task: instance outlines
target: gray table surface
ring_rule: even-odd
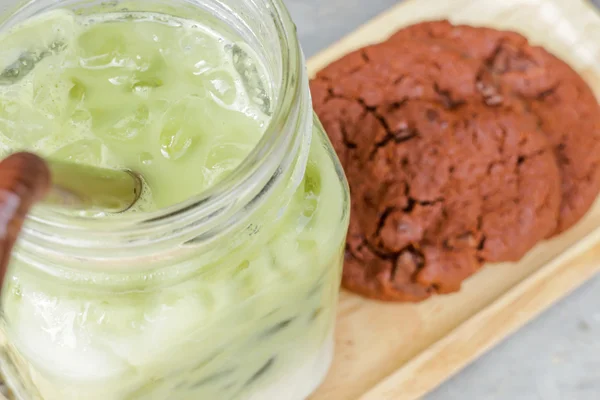
[[[497,399],[524,400],[600,400],[600,275],[535,320],[430,394],[426,400],[493,400]],[[297,24],[300,38],[307,58],[330,45],[373,17],[396,4],[398,0],[284,0]],[[600,0],[593,1],[600,6]]]

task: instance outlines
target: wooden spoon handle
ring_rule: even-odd
[[[51,185],[51,178],[49,169],[44,160],[34,154],[21,152],[13,154],[0,162],[0,289],[3,283],[13,247],[21,230],[24,221],[31,207],[48,193]]]

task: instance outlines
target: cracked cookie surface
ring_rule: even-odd
[[[311,83],[314,107],[331,139],[344,167],[350,184],[353,204],[351,225],[347,245],[343,282],[346,288],[370,297],[384,300],[419,301],[435,293],[452,293],[486,261],[516,261],[533,246],[556,229],[560,200],[559,172],[551,147],[532,116],[515,104],[492,107],[485,105],[483,96],[477,87],[478,67],[476,62],[432,40],[419,43],[386,43],[365,48],[349,55],[323,70]]]
[[[562,185],[562,202],[559,222],[555,234],[567,230],[581,219],[593,204],[600,189],[600,107],[590,87],[570,66],[541,47],[530,45],[526,38],[516,33],[461,25],[454,26],[447,21],[430,21],[410,26],[393,35],[390,41],[403,42],[409,38],[413,40],[441,40],[447,45],[459,50],[465,55],[479,62],[478,90],[485,97],[494,98],[497,103],[515,97],[521,100],[538,119],[538,123],[553,145],[561,173]]]

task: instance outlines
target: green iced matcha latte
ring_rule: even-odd
[[[192,235],[194,222],[185,225],[186,241],[179,231],[167,245],[156,229],[148,232],[148,251],[137,250],[140,243],[124,239],[117,252],[120,221],[135,215],[153,215],[199,196],[234,174],[258,145],[270,125],[277,96],[270,69],[251,47],[214,18],[188,20],[162,13],[133,11],[78,13],[54,9],[37,15],[4,31],[0,37],[0,154],[26,149],[50,158],[109,168],[134,170],[144,177],[143,197],[133,209],[118,215],[81,213],[62,217],[77,219],[78,227],[104,220],[116,223],[112,245],[105,248],[83,228],[77,233],[90,249],[79,249],[76,257],[61,248],[44,245],[32,231],[24,231],[20,248],[15,251],[3,291],[2,374],[22,399],[65,400],[189,400],[303,400],[325,375],[331,359],[332,333],[344,241],[348,223],[347,187],[330,145],[308,107],[298,118],[295,146],[270,182],[256,189],[256,198],[216,225],[228,223],[220,235]],[[307,77],[302,76],[303,101],[309,105]]]

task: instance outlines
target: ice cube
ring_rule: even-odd
[[[209,152],[206,163],[207,166],[218,169],[220,165],[238,165],[252,150],[254,146],[250,143],[246,143],[238,142],[240,143],[231,142],[229,143],[222,143],[215,146]]]
[[[138,76],[134,78],[133,83],[131,87],[132,92],[137,96],[143,99],[149,99],[150,95],[152,91],[163,86],[164,83],[161,78],[157,77],[142,77]]]
[[[132,80],[131,90],[145,87],[149,89],[154,89],[163,86],[169,77],[169,66],[161,53],[150,58],[149,59],[147,65],[135,71]]]
[[[68,118],[67,123],[61,127],[57,135],[55,135],[55,140],[59,141],[63,144],[67,140],[78,138],[90,138],[92,135],[92,117],[89,111],[80,107],[76,107],[72,112]],[[66,135],[69,139],[64,139]],[[48,144],[50,143],[44,142]]]
[[[145,60],[142,66],[132,68],[126,67],[112,67],[108,69],[92,70],[81,68],[74,68],[69,71],[69,75],[82,82],[86,89],[85,105],[89,108],[99,109],[131,107],[131,103],[136,104],[144,100],[148,100],[153,91],[165,85],[169,77],[169,68],[163,56],[159,54]]]
[[[288,279],[297,279],[303,275],[309,275],[314,273],[314,269],[320,262],[317,256],[317,248],[314,241],[306,240],[298,240],[298,233],[292,222],[287,222],[292,229],[285,229],[279,232],[277,236],[269,243],[269,248],[275,260],[274,267],[280,274]]]
[[[210,186],[221,180],[225,176],[236,168],[252,150],[253,146],[241,143],[222,143],[211,148],[206,159],[205,167],[207,170],[205,177],[208,186]]]
[[[303,205],[303,211],[299,222],[302,227],[310,223],[318,208],[321,192],[321,176],[319,168],[313,163],[309,162],[306,168],[303,189],[304,194]]]
[[[86,90],[81,83],[61,76],[59,66],[51,60],[45,60],[39,64],[33,78],[33,104],[35,108],[46,115],[49,119],[56,120],[60,120],[68,117],[67,113],[80,103]]]
[[[133,72],[122,69],[116,69],[97,71],[88,71],[81,68],[74,68],[66,71],[64,76],[73,82],[77,82],[77,85],[84,90],[83,104],[89,109],[107,109],[114,108],[119,109],[124,107],[131,108],[131,103],[140,103],[133,94],[127,93],[134,81]]]
[[[125,68],[130,70],[145,71],[158,68],[154,64],[163,57],[161,51],[164,46],[168,46],[173,41],[171,37],[173,33],[171,28],[162,24],[146,22],[125,23],[119,22],[109,22],[90,26],[78,39],[78,45],[82,55],[80,65],[87,69]]]
[[[142,134],[149,125],[150,117],[150,112],[148,107],[143,104],[136,104],[132,101],[130,104],[122,105],[118,108],[114,107],[106,108],[95,108],[90,110],[92,117],[92,129],[95,135],[106,135],[108,138],[120,141],[128,141]]]
[[[108,131],[108,135],[113,138],[120,140],[129,140],[135,138],[145,129],[148,124],[150,116],[150,112],[147,106],[141,105],[130,114],[124,116],[114,123],[112,127]]]
[[[124,75],[115,75],[117,76],[109,77],[108,80],[112,85],[117,86],[123,86],[129,83],[131,80],[130,76]]]
[[[82,55],[80,63],[80,66],[87,69],[104,69],[112,67],[134,67],[134,61],[125,56],[127,49],[127,32],[123,30],[123,24],[113,22],[93,25],[80,35],[77,40],[78,52]]]
[[[34,146],[41,140],[54,131],[54,124],[43,115],[26,104],[21,102],[3,99],[0,102],[0,134],[19,147],[28,146]]]
[[[179,47],[182,53],[185,66],[189,71],[195,75],[199,75],[218,67],[222,62],[222,52],[217,45],[216,39],[198,30],[191,30],[179,40]]]
[[[103,153],[103,145],[101,141],[97,139],[82,139],[61,148],[52,154],[51,157],[60,160],[64,160],[79,163],[93,165],[101,165],[103,158],[102,151]]]
[[[187,151],[192,145],[194,141],[194,137],[189,135],[180,121],[168,120],[162,128],[160,139],[161,145],[161,153],[166,159],[176,160],[184,156]]]
[[[137,334],[127,337],[121,337],[117,336],[105,342],[113,351],[132,365],[136,366],[155,365],[163,365],[168,372],[169,368],[165,365],[169,363],[174,367],[182,361],[175,359],[175,355],[182,356],[182,346],[185,346],[185,340],[193,333],[195,328],[201,326],[202,316],[202,305],[192,293],[182,292],[174,303],[167,305],[159,300],[154,305],[143,310],[144,320],[136,327]]]
[[[213,100],[222,106],[228,107],[233,105],[236,101],[238,95],[235,81],[233,76],[225,70],[215,70],[202,75],[201,78]]]
[[[207,305],[199,294],[197,281],[187,281],[179,285],[154,292],[120,294],[104,298],[99,298],[90,304],[87,314],[89,332],[93,334],[92,338],[95,345],[104,349],[131,365],[169,372],[184,362],[189,362],[189,353],[186,353],[186,342],[193,334],[195,330],[203,326],[206,316]]]
[[[172,105],[163,117],[163,124],[160,135],[160,149],[161,153],[166,159],[175,160],[179,159],[184,156],[198,139],[197,132],[199,127],[194,123],[196,120],[193,115],[194,110],[190,106],[187,98]]]
[[[13,344],[40,371],[46,376],[52,376],[56,379],[69,381],[78,380],[95,381],[123,377],[130,367],[107,349],[98,345],[88,329],[90,322],[86,310],[87,304],[81,300],[53,296],[47,291],[23,284],[20,302],[9,303],[14,307],[10,314],[15,317],[10,322]]]

